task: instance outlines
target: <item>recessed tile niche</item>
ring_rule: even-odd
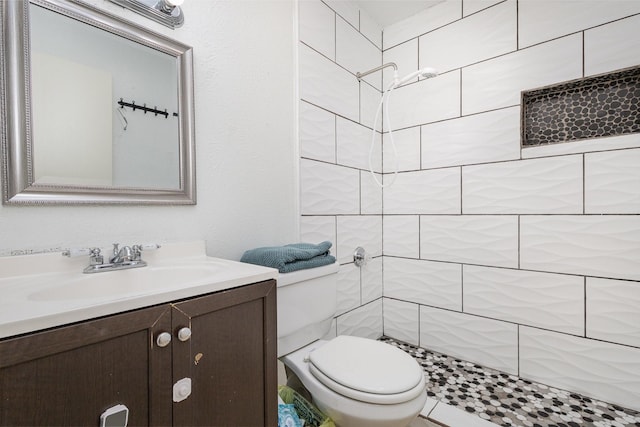
[[[533,90],[522,92],[522,119],[521,142],[523,147],[535,146],[627,134],[640,133],[640,66],[611,73],[566,82]]]

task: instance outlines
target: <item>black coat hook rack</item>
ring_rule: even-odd
[[[147,107],[146,104],[138,105],[133,100],[131,103],[123,101],[121,97],[117,104],[122,108],[127,107],[132,108],[134,112],[137,109],[144,111],[145,115],[148,112],[153,113],[155,116],[160,115],[164,116],[166,118],[170,115],[165,108],[163,112],[155,107],[153,108]],[[171,114],[177,118],[179,114],[175,112]]]

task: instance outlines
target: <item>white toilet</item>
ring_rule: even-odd
[[[417,362],[402,350],[380,341],[350,336],[339,336],[328,341],[319,339],[328,334],[336,308],[337,273],[340,266],[336,264],[279,275],[277,287],[278,327],[278,357],[298,378],[311,395],[314,404],[324,413],[331,417],[338,427],[406,427],[423,408],[427,398],[424,372]]]

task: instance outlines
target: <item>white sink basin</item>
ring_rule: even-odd
[[[204,241],[179,243],[168,243],[159,250],[145,253],[146,267],[89,274],[81,273],[89,261],[83,257],[70,259],[55,253],[5,257],[0,258],[0,338],[8,337],[98,317],[180,300],[258,282],[278,278],[277,270],[244,263],[206,256]]]
[[[213,281],[220,270],[216,265],[207,265],[175,265],[146,267],[89,274],[80,274],[75,277],[53,283],[30,294],[28,298],[33,301],[55,301],[79,299],[94,299],[103,298],[108,296],[127,297],[152,293],[184,284],[195,285]]]

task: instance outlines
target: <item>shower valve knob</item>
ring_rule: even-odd
[[[366,253],[365,249],[361,247],[357,247],[354,253],[354,261],[356,266],[360,267],[367,264],[370,259],[371,261],[371,257],[370,255]]]

